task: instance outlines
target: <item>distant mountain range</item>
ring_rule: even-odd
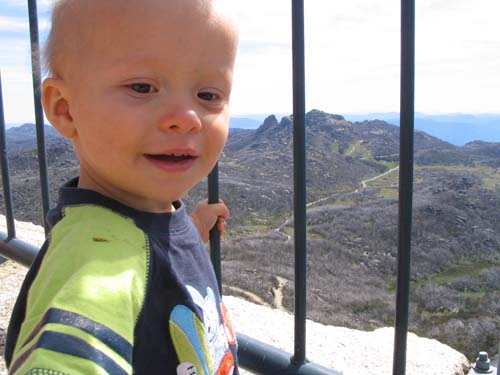
[[[415,113],[415,129],[420,130],[440,139],[459,146],[463,145],[469,142],[477,140],[489,142],[500,142],[500,114],[451,114],[431,115],[420,113]],[[399,125],[399,113],[393,112],[385,113],[353,114],[345,115],[346,120],[353,122],[358,122],[376,120],[381,120],[394,125]],[[256,129],[261,125],[265,115],[251,115],[243,117],[231,117],[231,128]]]
[[[433,136],[450,143],[460,146],[473,141],[500,142],[500,114],[447,114],[431,115],[417,112],[415,115],[415,129],[423,131]],[[383,113],[353,114],[344,115],[345,119],[353,123],[366,121],[379,120],[395,125],[399,126],[399,113],[395,112],[385,112]],[[257,129],[268,115],[266,114],[254,114],[242,116],[233,116],[230,120],[230,127],[233,129]],[[8,124],[6,128],[18,127],[24,124]],[[276,118],[286,117],[286,114],[276,114]]]

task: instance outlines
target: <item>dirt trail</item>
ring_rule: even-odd
[[[389,174],[393,172],[394,171],[399,169],[399,166],[396,167],[391,169],[390,169],[387,171],[374,177],[364,180],[361,182],[362,188],[366,188],[368,182],[372,182]]]
[[[371,178],[361,181],[361,189],[367,189],[367,183],[375,181],[399,169],[399,166],[397,166]],[[278,227],[274,229],[274,233],[275,232],[285,237],[287,241],[291,241],[291,236],[283,232],[283,228],[294,218],[289,216],[283,223],[281,223]],[[339,193],[335,193],[306,204],[306,207],[310,207],[316,204],[329,199],[333,197]],[[358,193],[360,189],[356,189],[351,193]]]

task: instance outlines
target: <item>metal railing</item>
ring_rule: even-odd
[[[339,375],[334,371],[306,361],[306,254],[306,189],[305,112],[304,0],[291,0],[292,12],[293,84],[294,188],[295,304],[294,355],[286,353],[243,334],[238,334],[239,348],[239,359],[241,366],[257,374],[272,375],[280,374],[315,375]],[[401,0],[401,66],[400,151],[399,206],[398,258],[393,375],[405,375],[408,321],[412,212],[414,97],[415,0]],[[38,250],[33,246],[16,239],[9,176],[9,169],[6,154],[5,126],[0,76],[0,157],[7,224],[7,234],[0,234],[0,254],[26,266],[30,265]],[[32,53],[33,83],[42,205],[44,218],[49,208],[49,195],[44,135],[44,121],[40,97],[41,77],[36,0],[28,0]],[[220,246],[220,240],[218,232],[214,230],[210,233],[211,256],[219,285],[222,288]],[[209,202],[218,202],[218,170],[217,165],[209,176]]]
[[[405,374],[408,324],[410,281],[411,240],[412,218],[413,183],[414,122],[414,78],[415,64],[414,60],[415,40],[415,5],[414,0],[401,0],[401,52],[400,105],[400,144],[399,193],[398,238],[396,308],[393,371],[393,375]]]

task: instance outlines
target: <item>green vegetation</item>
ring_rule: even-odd
[[[308,239],[325,239],[325,236],[319,233],[315,232],[313,227],[309,227],[308,225],[306,235]]]
[[[381,188],[376,194],[376,196],[381,198],[388,199],[397,199],[399,196],[399,192],[397,187],[393,187],[395,188]]]
[[[367,185],[370,186],[387,187],[389,188],[398,186],[399,176],[399,170],[395,170],[375,180],[367,182]]]
[[[484,289],[477,291],[465,290],[463,293],[465,298],[466,298],[469,300],[474,301],[475,300],[479,302],[481,300],[486,296],[486,291]]]
[[[233,230],[228,230],[226,236],[228,238],[236,238],[239,236],[256,235],[262,233],[268,233],[271,228],[267,225],[250,224],[243,226],[239,226],[237,229]]]
[[[386,167],[389,169],[392,169],[398,166],[400,164],[397,162],[388,162],[388,161],[372,159],[373,160],[377,162],[377,163]]]
[[[392,294],[396,293],[397,285],[397,279],[395,276],[391,276],[386,279],[386,284],[385,289],[388,293]]]
[[[420,315],[420,319],[424,322],[426,322],[430,324],[443,324],[452,319],[455,314],[456,316],[456,314],[449,311],[441,311],[435,312],[423,311]]]
[[[335,199],[334,204],[335,205],[345,205],[349,206],[354,204],[354,200],[350,198],[346,197],[342,197],[344,198]]]
[[[442,272],[431,275],[425,282],[432,282],[441,285],[448,283],[453,280],[457,278],[465,276],[470,279],[477,279],[483,271],[500,265],[500,262],[487,263],[471,261],[467,261],[462,263],[458,264],[451,268]]]
[[[231,167],[243,167],[236,161],[238,160],[231,159],[227,159],[229,160],[225,161],[225,165]]]
[[[465,261],[450,268],[444,271],[430,275],[428,278],[415,282],[411,282],[411,288],[421,287],[426,284],[431,283],[438,285],[445,285],[459,278],[465,277],[470,280],[477,280],[485,270],[491,269],[500,266],[500,261],[494,261],[489,263],[472,261]],[[386,280],[385,290],[391,294],[396,292],[397,280],[395,276],[389,276]],[[484,297],[485,292],[483,289],[479,291],[465,290],[463,291],[464,297],[476,298],[480,298]]]
[[[371,153],[366,147],[364,144],[364,141],[360,140],[350,144],[349,145],[346,150],[344,150],[343,154],[347,156],[351,156],[355,155],[359,157],[371,157]]]
[[[498,171],[498,169],[486,166],[474,165],[476,166],[452,165],[432,165],[430,166],[416,166],[415,170],[443,170],[457,175],[472,174],[477,176],[481,179],[482,183],[481,185],[484,189],[492,191],[496,191],[500,190],[500,174]]]
[[[340,152],[340,147],[338,142],[336,141],[335,141],[331,143],[331,149],[332,153],[339,154]]]

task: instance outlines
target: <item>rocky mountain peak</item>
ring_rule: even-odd
[[[306,122],[312,124],[331,124],[333,125],[339,122],[348,123],[343,116],[335,114],[330,114],[316,109],[314,109],[307,113],[306,114]]]
[[[278,134],[280,134],[287,137],[291,135],[292,131],[292,123],[291,116],[284,116],[279,123],[275,115],[271,115],[266,118],[261,126],[257,129],[256,134],[257,137],[264,135],[268,136],[272,135],[275,136]]]
[[[281,128],[292,127],[292,120],[291,116],[286,116],[288,117],[283,117],[280,122],[280,126]]]
[[[331,114],[315,109],[314,109],[306,113],[305,119],[307,127],[314,127],[321,126],[321,127],[333,125],[339,127],[339,126],[343,127],[347,126],[349,127],[353,124],[347,121],[342,115]],[[256,135],[267,134],[271,131],[272,133],[281,132],[291,132],[293,125],[293,115],[283,117],[278,123],[278,121],[275,115],[271,115],[266,118],[261,126],[257,129]]]
[[[267,128],[268,128],[274,125],[277,125],[278,123],[276,116],[273,114],[269,116],[263,121],[262,127]]]
[[[270,129],[278,125],[278,122],[276,117],[273,113],[273,115],[268,116],[264,121],[262,125],[258,128],[256,133],[257,135],[260,134],[264,133]]]

